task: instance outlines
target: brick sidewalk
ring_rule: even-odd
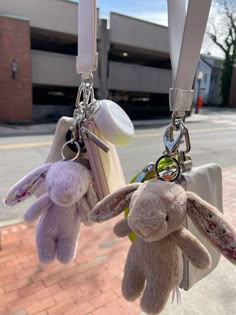
[[[119,239],[114,236],[112,228],[116,220],[111,223],[105,223],[88,228],[82,227],[77,257],[74,262],[66,266],[61,265],[56,262],[46,266],[39,264],[36,253],[34,235],[34,227],[21,224],[2,228],[2,251],[0,251],[0,315],[29,315],[33,314],[44,315],[58,315],[62,314],[73,315],[140,315],[139,300],[135,303],[128,303],[121,297],[120,286],[123,273],[123,268],[128,248],[130,244],[127,238]],[[236,226],[236,168],[224,169],[224,207],[225,213]],[[190,309],[189,314],[193,314]]]

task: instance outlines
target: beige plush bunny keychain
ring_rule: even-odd
[[[211,264],[211,258],[207,250],[193,234],[182,226],[187,214],[201,234],[222,254],[232,263],[236,265],[236,230],[218,210],[195,194],[184,190],[181,186],[174,183],[154,179],[146,182],[127,185],[99,202],[90,213],[90,220],[94,222],[102,222],[110,219],[118,215],[129,207],[128,217],[121,220],[114,227],[115,234],[120,237],[126,237],[132,230],[137,237],[130,247],[125,266],[122,284],[122,293],[126,300],[133,301],[141,296],[141,309],[148,314],[159,314],[163,309],[171,292],[179,287],[182,277],[183,270],[182,261],[182,254],[186,256],[192,265],[200,269],[208,269]]]

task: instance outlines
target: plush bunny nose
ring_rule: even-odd
[[[142,222],[144,221],[140,219],[140,220],[132,216],[130,217],[128,217],[128,223],[133,231],[137,233],[139,235],[144,237],[148,237],[150,235],[156,230],[158,229],[158,224],[155,224],[155,225],[151,222]]]
[[[153,227],[145,226],[140,227],[140,225],[138,229],[138,230],[141,235],[145,237],[147,237],[151,234],[153,233],[154,229]]]
[[[66,203],[70,201],[70,196],[66,195],[62,197],[61,200],[63,203]]]
[[[58,204],[65,205],[69,203],[71,199],[71,196],[66,194],[58,196],[55,196],[55,200],[56,204],[58,201]]]

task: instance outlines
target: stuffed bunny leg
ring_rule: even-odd
[[[51,262],[55,259],[56,251],[56,243],[54,239],[43,233],[44,232],[41,226],[37,226],[36,233],[36,238],[37,250],[38,256],[40,263],[45,264],[47,264]]]
[[[140,303],[142,309],[145,313],[150,314],[154,314],[156,315],[161,313],[166,304],[170,294],[170,288],[172,283],[171,279],[172,278],[167,276],[164,272],[159,274],[159,278],[157,282],[155,278],[153,279],[151,278],[147,279],[146,285]]]
[[[116,236],[120,237],[124,237],[128,235],[128,234],[132,232],[132,231],[129,226],[128,223],[127,219],[125,218],[116,223],[113,229],[113,231],[116,235]]]
[[[80,229],[80,216],[76,210],[76,206],[74,206],[74,209],[67,209],[59,206],[53,203],[45,215],[41,216],[38,222],[36,229],[36,239],[38,255],[40,262],[44,264],[48,264],[54,260],[56,256],[61,263],[66,264],[70,262],[75,256],[77,247]],[[55,214],[58,214],[58,219],[61,222],[56,222],[57,218],[56,218]],[[60,218],[60,212],[65,215]],[[73,224],[71,224],[71,218],[73,219]],[[71,213],[72,217],[68,217]],[[67,215],[64,213],[68,211]]]
[[[73,238],[67,239],[59,238],[57,241],[57,251],[56,256],[57,254],[57,259],[63,264],[67,264],[73,260],[75,258],[78,245],[79,237],[79,230],[76,236],[75,234]]]
[[[207,269],[210,267],[211,263],[211,258],[207,250],[206,249],[193,234],[186,229],[187,228],[182,227],[176,231],[169,235],[175,240],[175,241],[180,248],[183,253],[196,268],[201,269]]]
[[[129,301],[135,301],[141,294],[144,288],[146,278],[142,271],[140,267],[140,258],[141,260],[145,259],[144,257],[140,257],[139,243],[143,241],[139,239],[137,239],[131,246],[129,250],[125,265],[124,272],[124,274],[122,282],[122,293],[126,300]]]
[[[41,263],[47,264],[53,261],[56,257],[62,264],[66,264],[72,261],[75,257],[78,244],[79,234],[80,217],[78,216],[75,223],[77,227],[75,230],[75,227],[70,230],[70,235],[59,235],[56,239],[52,226],[52,231],[49,231],[47,224],[40,224],[37,226],[36,237],[37,246],[38,252],[38,256]]]
[[[38,218],[41,215],[46,212],[51,205],[52,205],[52,201],[49,198],[48,194],[45,194],[42,196],[36,201],[34,203],[25,213],[24,216],[24,221],[28,222],[32,222]]]

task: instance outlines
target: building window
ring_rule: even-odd
[[[37,85],[33,86],[33,104],[38,105],[46,105],[65,106],[74,106],[78,89],[76,88],[71,87],[67,87],[47,86],[46,86]]]
[[[67,36],[52,32],[46,31],[48,32],[42,32],[41,30],[35,29],[33,27],[31,34],[31,49],[51,52],[69,55],[73,55],[76,56],[77,54],[77,38],[74,36]]]

